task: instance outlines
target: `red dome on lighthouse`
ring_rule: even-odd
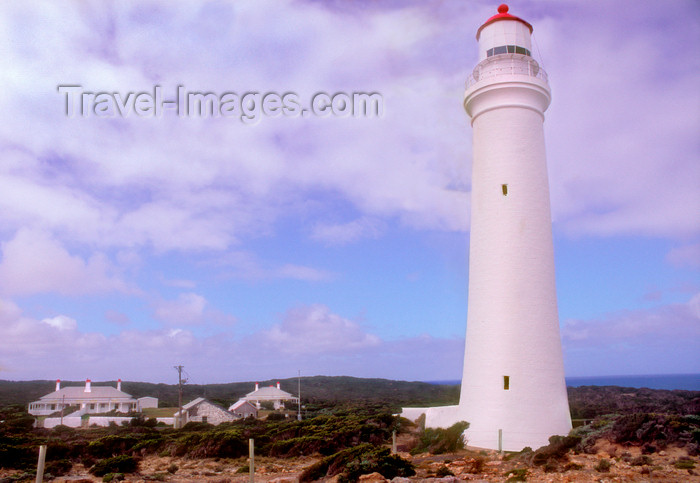
[[[532,25],[520,18],[512,15],[508,13],[509,8],[507,4],[501,4],[498,8],[498,14],[491,17],[477,30],[476,38],[479,40],[480,34],[482,29],[487,26],[495,22],[503,20],[512,20],[520,22],[524,24],[529,30],[531,34],[533,30]]]

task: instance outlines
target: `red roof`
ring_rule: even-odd
[[[497,21],[504,20],[513,20],[518,21],[522,23],[527,26],[532,34],[533,29],[532,25],[520,18],[512,15],[508,13],[509,7],[505,4],[501,4],[498,8],[499,13],[495,15],[490,18],[477,30],[476,39],[479,39],[481,30],[485,27]]]

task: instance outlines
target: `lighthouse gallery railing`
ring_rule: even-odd
[[[506,75],[524,75],[538,78],[548,83],[548,77],[546,72],[539,65],[535,60],[528,56],[517,54],[503,54],[490,57],[479,63],[467,80],[466,84],[467,88],[481,80],[493,78]]]

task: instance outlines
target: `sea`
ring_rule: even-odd
[[[663,389],[672,390],[687,390],[700,391],[700,374],[667,374],[663,375],[629,375],[605,376],[566,377],[567,386],[573,387],[586,386],[614,386],[638,388]],[[462,382],[459,380],[444,380],[442,381],[426,381],[432,384],[439,384],[458,385]]]

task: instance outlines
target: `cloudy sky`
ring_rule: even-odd
[[[497,1],[361,1],[258,0],[174,3],[165,0],[129,2],[2,2],[0,10],[0,379],[66,379],[176,381],[175,364],[183,364],[193,383],[239,381],[321,374],[420,380],[461,378],[467,305],[471,151],[471,129],[461,104],[466,80],[477,61],[476,29],[496,11]],[[549,75],[554,98],[545,123],[552,206],[560,319],[567,375],[699,373],[700,364],[700,4],[693,0],[530,1],[511,1],[511,12],[534,24],[534,53]],[[384,99],[382,117],[263,115],[247,123],[240,116],[116,115],[66,116],[66,95],[57,89],[64,84],[125,97],[160,86],[166,98],[174,98],[178,85],[192,92],[294,93],[305,106],[316,93],[376,92]]]

